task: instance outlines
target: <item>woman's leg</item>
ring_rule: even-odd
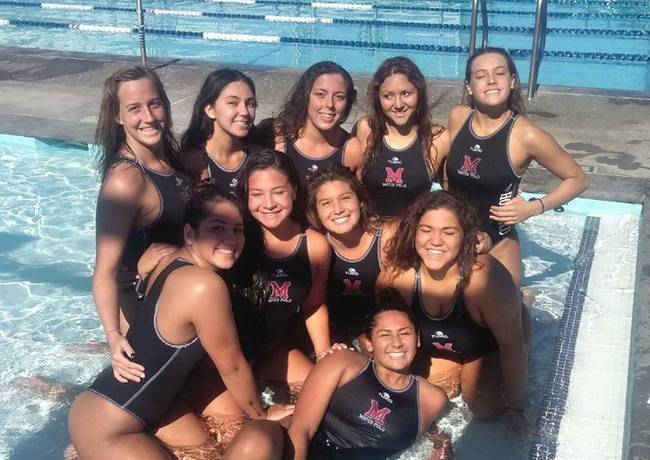
[[[110,460],[118,458],[126,460],[166,460],[170,458],[159,443],[151,436],[144,432],[144,428],[140,421],[128,413],[99,395],[87,391],[80,394],[71,407],[69,418],[69,427],[70,437],[80,459],[85,460]]]
[[[239,431],[223,456],[221,460],[237,460],[241,459],[252,460],[278,460],[282,458],[284,447],[284,430],[280,423],[263,420],[256,420],[248,423]]]
[[[473,361],[462,364],[460,372],[461,386],[461,392],[463,399],[475,417],[480,419],[493,417],[499,413],[501,409],[503,394],[503,388],[499,355],[497,350]]]

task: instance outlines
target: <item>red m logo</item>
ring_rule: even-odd
[[[478,165],[481,160],[481,158],[477,158],[473,160],[467,155],[465,155],[464,158],[464,162],[462,168],[461,166],[461,171],[466,172],[467,172],[472,175],[478,175],[477,168]]]
[[[404,168],[402,167],[398,168],[394,171],[391,167],[387,167],[385,168],[386,172],[386,178],[385,182],[390,183],[392,183],[403,184],[402,175]]]
[[[361,294],[361,282],[360,280],[356,280],[352,282],[348,279],[343,279],[343,282],[345,286],[346,292],[346,293],[350,294],[359,295]]]
[[[384,424],[384,420],[387,415],[391,412],[391,409],[387,407],[380,410],[377,401],[371,398],[371,408],[363,415],[374,420],[377,424],[382,425]]]
[[[449,343],[442,344],[438,342],[432,342],[432,343],[438,351],[439,350],[449,351],[455,353],[457,353],[457,351],[452,349],[453,343],[449,342]]]
[[[272,288],[271,299],[280,299],[285,300],[289,299],[289,289],[291,285],[291,282],[284,282],[281,287],[275,280],[270,282]]]

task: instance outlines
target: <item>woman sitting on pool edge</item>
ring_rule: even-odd
[[[489,254],[477,254],[476,245],[479,222],[475,209],[462,197],[443,191],[422,193],[409,208],[401,221],[394,237],[388,242],[386,252],[386,268],[377,279],[377,288],[394,287],[415,313],[422,336],[422,346],[418,352],[417,371],[431,382],[444,388],[451,397],[459,391],[475,417],[484,418],[503,412],[506,425],[511,431],[524,436],[531,434],[532,427],[524,411],[524,397],[527,375],[527,359],[532,337],[525,332],[532,331],[528,309],[521,304],[518,291],[505,267]]]
[[[81,459],[109,458],[166,459],[168,455],[149,433],[153,432],[168,446],[203,446],[210,440],[195,415],[180,404],[173,405],[192,368],[207,352],[215,363],[225,387],[235,403],[237,415],[246,414],[254,419],[279,419],[290,413],[291,407],[271,406],[267,411],[261,403],[251,369],[241,352],[231,309],[228,287],[220,275],[234,267],[243,250],[248,254],[238,264],[251,264],[249,258],[255,256],[261,248],[245,248],[245,225],[242,212],[235,203],[233,196],[219,191],[215,184],[203,184],[196,191],[187,206],[184,216],[184,246],[164,258],[152,274],[142,311],[132,324],[127,336],[135,351],[137,358],[147,365],[148,372],[140,382],[119,383],[113,376],[112,369],[108,368],[100,375],[88,391],[83,392],[72,405],[69,421],[71,439]],[[257,425],[263,431],[269,430],[272,439],[277,439],[277,426]],[[222,413],[234,410],[231,404],[224,408],[214,408]]]

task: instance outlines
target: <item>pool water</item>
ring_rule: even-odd
[[[180,58],[258,65],[305,68],[318,61],[333,59],[352,72],[372,73],[385,58],[401,54],[410,56],[428,77],[462,79],[469,40],[470,7],[467,2],[410,1],[392,2],[333,1],[317,2],[263,0],[254,2],[212,1],[196,2],[144,1],[147,54],[152,57],[175,59]],[[645,0],[630,0],[624,4],[597,2],[550,2],[546,45],[547,55],[542,62],[538,81],[542,84],[637,90],[650,90],[650,17]],[[38,2],[0,1],[0,43],[4,45],[123,55],[139,55],[135,1],[119,0],[114,2],[61,0],[57,7],[41,8]],[[511,49],[523,81],[527,81],[536,2],[532,1],[500,1],[489,4],[490,45]]]
[[[0,136],[0,186],[5,192],[0,199],[0,249],[3,254],[0,271],[0,386],[0,458],[21,459],[60,459],[67,442],[66,416],[72,396],[45,394],[30,379],[36,376],[68,386],[87,386],[109,361],[108,354],[95,340],[103,340],[103,332],[91,298],[91,278],[94,259],[94,214],[98,183],[87,147],[11,136]],[[586,220],[598,216],[604,220],[614,221],[619,233],[629,236],[624,241],[608,239],[595,245],[596,253],[608,247],[626,264],[636,264],[640,213],[640,206],[578,199],[558,211],[551,211],[520,225],[526,283],[537,293],[533,310],[535,335],[526,400],[527,412],[534,422],[547,390],[548,380],[555,364],[555,340],[576,266]],[[456,398],[450,411],[439,424],[454,440],[457,460],[521,460],[529,458],[530,442],[514,439],[500,422],[473,422],[463,402]],[[421,459],[429,446],[427,441],[420,441],[403,455],[401,459]],[[594,299],[584,305],[587,314],[599,311],[604,306]],[[618,438],[623,439],[624,417],[612,425]],[[613,272],[604,285],[613,289],[618,281]],[[633,281],[623,289],[634,292]],[[608,304],[606,308],[619,308],[618,304]]]

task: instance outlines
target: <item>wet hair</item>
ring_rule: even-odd
[[[467,285],[476,262],[477,254],[476,247],[480,223],[477,212],[474,206],[462,196],[446,191],[430,191],[423,193],[410,205],[402,219],[394,236],[386,243],[386,264],[390,269],[393,276],[410,269],[418,269],[421,264],[421,259],[416,250],[415,245],[416,233],[422,217],[425,213],[431,210],[445,209],[453,213],[458,221],[463,234],[460,248],[456,263],[458,267],[458,281],[455,292],[461,292]]]
[[[236,194],[242,205],[247,206],[249,191],[249,183],[250,177],[253,172],[274,169],[286,176],[290,184],[296,191],[296,196],[291,214],[291,218],[301,223],[304,222],[304,205],[301,212],[298,201],[300,200],[304,203],[305,192],[300,182],[299,175],[292,159],[287,155],[281,152],[266,148],[260,150],[249,156],[239,172],[237,178]]]
[[[380,87],[387,78],[393,75],[404,75],[415,87],[418,93],[418,97],[414,115],[418,133],[424,146],[433,146],[432,142],[445,128],[433,123],[430,112],[426,79],[416,64],[407,57],[400,56],[387,59],[376,70],[367,88],[368,106],[368,120],[370,132],[366,150],[363,155],[361,166],[361,172],[362,176],[375,162],[382,148],[384,135],[387,134],[387,119],[383,112],[380,100]],[[424,148],[423,153],[425,163],[432,172],[436,170],[436,166],[429,157],[429,148]],[[437,128],[435,133],[431,132],[435,126]]]
[[[224,275],[228,282],[230,288],[243,295],[256,306],[260,308],[268,296],[269,291],[267,274],[258,268],[259,254],[264,252],[264,238],[259,224],[241,204],[233,194],[221,190],[213,179],[206,179],[196,186],[191,197],[186,206],[183,217],[183,223],[189,225],[195,231],[210,214],[211,209],[216,205],[222,203],[228,203],[236,207],[242,216],[244,227],[245,244],[242,252],[231,269],[227,271]]]
[[[202,146],[214,135],[214,121],[205,112],[206,105],[213,105],[224,89],[231,83],[240,81],[246,84],[252,92],[255,99],[256,93],[255,86],[251,78],[237,70],[227,68],[215,70],[207,76],[198,94],[193,107],[190,121],[181,141],[181,151],[185,151]]]
[[[394,311],[404,313],[411,323],[416,334],[419,333],[418,323],[415,317],[413,310],[406,304],[397,290],[393,288],[383,288],[376,295],[377,300],[376,305],[366,316],[364,324],[364,335],[369,341],[376,326],[378,317],[384,313]]]
[[[164,109],[163,132],[163,153],[173,167],[178,168],[179,164],[177,159],[178,145],[173,133],[173,126],[171,114],[171,104],[160,79],[154,70],[143,66],[134,66],[134,67],[118,70],[105,80],[95,136],[95,144],[97,148],[97,155],[96,164],[102,183],[106,178],[109,172],[121,157],[120,151],[124,149],[135,156],[131,148],[126,142],[126,134],[123,126],[116,121],[119,115],[120,103],[118,96],[119,89],[123,83],[145,79],[149,79],[153,84]]]
[[[318,192],[323,185],[330,182],[339,181],[346,183],[357,197],[360,205],[360,211],[361,215],[360,222],[365,231],[374,233],[380,227],[380,222],[379,218],[374,211],[374,206],[366,189],[357,178],[354,172],[347,167],[335,162],[330,164],[316,172],[310,179],[308,184],[307,201],[307,209],[306,213],[308,222],[321,233],[326,234],[327,230],[321,221],[318,215],[317,202],[317,197]]]
[[[320,76],[328,74],[337,74],[342,76],[346,85],[346,106],[338,124],[343,124],[349,115],[356,100],[357,94],[351,75],[341,66],[331,61],[322,61],[311,66],[304,72],[289,92],[276,119],[276,134],[281,137],[289,144],[295,143],[300,136],[306,124],[311,91],[315,82]]]
[[[465,71],[465,83],[468,84],[471,82],[472,74],[472,66],[476,58],[486,54],[497,54],[502,56],[505,60],[507,64],[509,74],[514,77],[514,86],[511,90],[507,102],[507,108],[524,116],[525,110],[520,81],[520,78],[513,59],[505,49],[496,47],[487,47],[476,50],[467,60]],[[465,86],[463,94],[463,102],[467,103],[471,108],[475,108],[473,97],[468,92]]]

